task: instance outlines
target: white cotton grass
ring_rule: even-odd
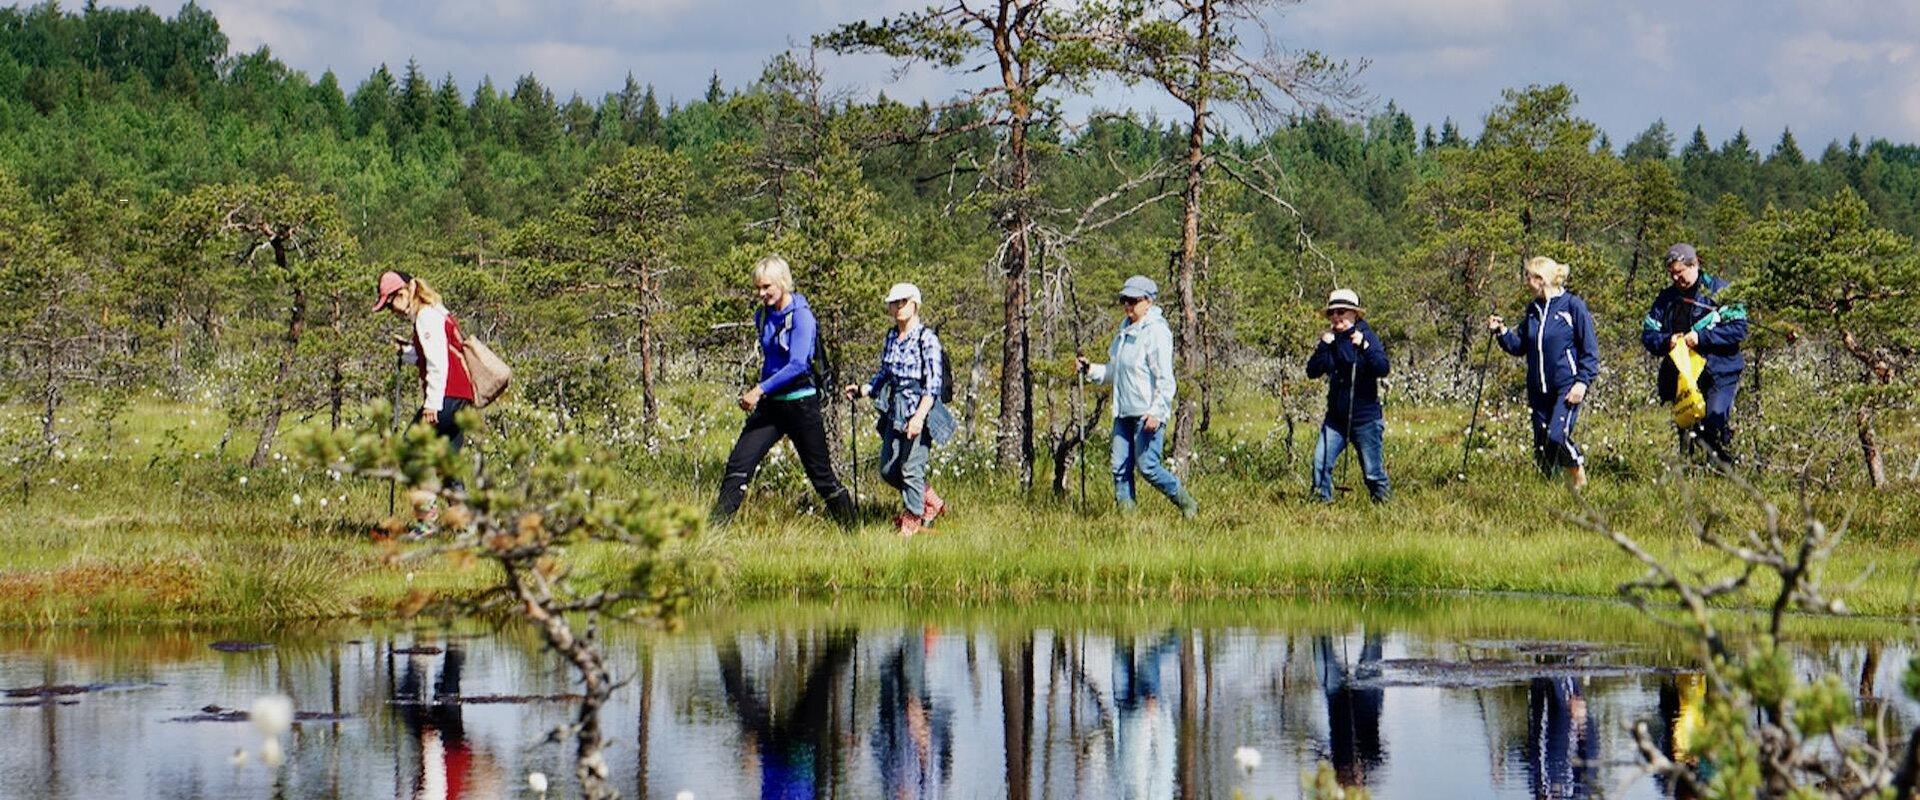
[[[1250,774],[1259,768],[1262,758],[1260,751],[1252,747],[1246,746],[1240,746],[1234,752],[1234,760],[1243,772]]]
[[[682,790],[675,795],[675,800],[696,800],[695,794],[690,790]]]
[[[537,794],[544,797],[548,790],[549,785],[547,776],[541,772],[536,771],[527,774],[527,782],[531,790]]]
[[[256,699],[249,712],[249,719],[258,732],[264,737],[261,755],[262,762],[269,766],[278,767],[285,761],[279,740],[280,735],[290,729],[294,718],[293,700],[285,695],[266,695]]]

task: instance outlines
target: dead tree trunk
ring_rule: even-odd
[[[1203,342],[1196,288],[1197,254],[1201,196],[1207,160],[1204,153],[1209,93],[1203,89],[1187,95],[1190,120],[1185,158],[1185,187],[1182,199],[1182,225],[1180,246],[1175,255],[1175,281],[1180,314],[1178,345],[1178,364],[1194,376],[1201,371]],[[1172,434],[1171,460],[1177,465],[1187,464],[1196,449],[1196,393],[1191,391],[1179,396]],[[1212,0],[1201,0],[1198,9],[1195,75],[1209,75],[1217,13]],[[1205,392],[1205,380],[1200,380],[1195,385]]]
[[[1009,105],[1008,142],[1009,167],[1008,206],[1001,214],[1006,244],[1004,260],[1004,310],[997,461],[1004,468],[1018,469],[1023,489],[1031,486],[1033,476],[1033,407],[1030,339],[1029,335],[1030,299],[1029,253],[1031,164],[1027,136],[1032,114],[1031,93],[1034,89],[1030,63],[1014,39],[1018,22],[1009,20],[1014,10],[1004,1],[999,7],[999,19],[992,27],[993,45]]]
[[[643,406],[642,413],[643,428],[649,436],[656,431],[658,406],[654,385],[655,370],[651,312],[656,290],[652,271],[643,265],[639,270],[639,291],[640,295],[636,318],[640,365],[640,377]]]
[[[345,383],[343,361],[340,351],[343,335],[343,293],[336,288],[331,295],[330,326],[335,338],[334,346],[330,354],[329,373],[329,419],[330,429],[337,430],[341,425],[344,400]]]
[[[292,290],[292,300],[282,352],[273,383],[268,389],[269,394],[268,407],[261,424],[261,431],[254,451],[249,461],[249,467],[255,469],[263,468],[266,464],[285,408],[287,386],[290,381],[299,343],[304,332],[307,303],[306,289],[295,280]],[[285,242],[277,238],[271,242],[276,266],[282,275],[288,274],[287,254]]]

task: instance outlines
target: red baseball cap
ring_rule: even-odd
[[[386,308],[391,302],[394,296],[408,285],[411,281],[411,276],[406,273],[388,270],[382,273],[379,278],[376,302],[371,310],[376,312]]]

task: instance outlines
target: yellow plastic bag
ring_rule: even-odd
[[[1669,357],[1677,369],[1678,377],[1672,411],[1672,417],[1677,427],[1684,429],[1690,428],[1700,422],[1706,414],[1706,402],[1697,382],[1705,367],[1704,358],[1676,337],[1670,348]]]

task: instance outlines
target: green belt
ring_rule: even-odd
[[[772,396],[771,399],[779,401],[790,401],[804,399],[816,395],[819,391],[814,387],[808,387],[795,390]]]

